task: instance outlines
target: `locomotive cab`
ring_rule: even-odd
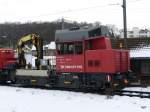
[[[66,30],[60,30],[56,31],[56,38],[55,36],[56,42],[56,52],[57,50],[56,68],[57,72],[77,72],[86,72],[85,69],[85,51],[89,49],[93,50],[100,49],[104,49],[111,48],[111,45],[109,40],[103,37],[104,36],[108,35],[108,31],[105,26],[101,26],[103,27],[91,28],[77,28]]]

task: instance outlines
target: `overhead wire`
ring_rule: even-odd
[[[117,3],[115,4],[110,4],[104,5],[100,5],[88,7],[76,9],[71,9],[57,12],[50,13],[38,15],[37,16],[23,17],[21,18],[27,18],[40,17],[53,15],[57,15],[67,13],[78,12],[91,9],[98,8],[112,6],[116,6],[121,4]]]
[[[31,18],[35,18],[47,16],[51,16],[56,15],[68,13],[79,12],[86,10],[95,9],[96,8],[100,8],[112,6],[122,6],[122,4],[120,3],[109,3],[111,4],[101,5],[94,6],[81,8],[76,9],[72,9],[61,11],[50,13],[37,15],[33,16],[25,17],[21,17],[21,19]],[[128,1],[128,3],[133,3],[138,2],[143,0],[134,0],[132,1]]]
[[[142,0],[134,0],[132,1],[128,1],[129,3],[133,3],[141,1],[144,1]]]

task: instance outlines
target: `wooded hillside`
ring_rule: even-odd
[[[25,35],[34,33],[39,35],[43,38],[44,44],[51,42],[49,41],[54,41],[55,33],[55,32],[57,29],[61,29],[62,23],[60,22],[33,22],[29,23],[22,23],[24,24],[18,23],[8,23],[0,24],[0,47],[8,47],[10,46],[14,48],[16,47],[16,43],[20,37],[25,36]],[[64,23],[64,28],[70,28],[74,26],[80,26],[91,25],[93,24],[81,23],[74,22],[72,23]]]

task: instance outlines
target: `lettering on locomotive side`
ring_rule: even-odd
[[[82,69],[84,67],[81,65],[61,65],[60,68],[63,69],[71,69],[69,68],[74,69]]]
[[[70,58],[65,59],[64,57],[60,57],[56,59],[58,63],[62,63],[61,64],[68,62],[71,62],[73,60]]]

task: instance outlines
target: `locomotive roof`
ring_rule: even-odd
[[[85,39],[89,39],[91,37],[100,36],[104,36],[108,35],[108,31],[109,32],[107,27],[105,26],[102,26],[98,27],[87,27],[79,28],[75,27],[71,29],[59,30],[57,30],[55,34],[55,38],[56,42],[69,41],[79,41]]]

